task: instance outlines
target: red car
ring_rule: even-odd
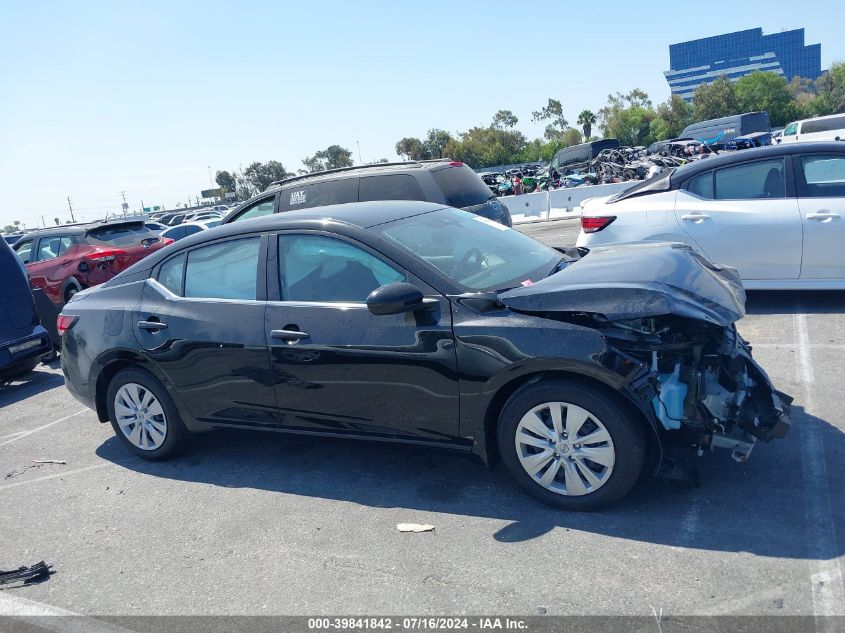
[[[14,244],[13,248],[25,265],[33,287],[42,289],[53,302],[61,307],[77,292],[85,288],[103,283],[145,257],[173,241],[172,239],[161,238],[141,221],[117,222],[59,226],[27,234]]]

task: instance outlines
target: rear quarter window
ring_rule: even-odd
[[[713,199],[713,172],[709,171],[692,178],[685,183],[684,188],[690,193],[704,199]]]
[[[359,184],[359,201],[394,200],[414,200],[425,201],[426,199],[420,186],[413,176],[401,174],[393,174],[389,175],[382,175],[362,177]]]
[[[459,166],[451,166],[431,171],[433,178],[442,190],[446,199],[447,204],[454,207],[463,208],[482,204],[488,200],[492,195],[490,188],[485,184],[477,173],[464,164]]]

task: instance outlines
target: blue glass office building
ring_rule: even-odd
[[[670,45],[670,70],[663,71],[672,92],[690,101],[697,86],[703,83],[710,83],[723,73],[732,81],[757,70],[774,72],[783,75],[788,81],[797,76],[804,78],[815,79],[821,74],[821,55],[820,44],[804,45],[804,28],[764,35],[761,28],[757,28]]]

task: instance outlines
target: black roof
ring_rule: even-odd
[[[348,175],[353,176],[361,172],[397,172],[408,169],[414,170],[446,164],[453,161],[449,158],[385,163],[378,163],[345,167],[333,169],[285,178],[274,182],[268,187],[267,191],[285,186],[290,183],[315,180],[329,180]]]
[[[208,231],[203,231],[183,239],[179,244],[188,244],[190,240],[201,241],[205,238],[211,238],[215,236],[236,235],[246,231],[265,230],[269,231],[287,228],[297,228],[311,224],[331,222],[341,223],[360,228],[366,229],[400,219],[447,208],[446,205],[420,201],[370,201],[364,202],[341,204],[286,211],[265,216],[219,225]]]
[[[722,152],[710,155],[706,158],[699,159],[678,168],[670,175],[673,188],[676,183],[708,170],[720,167],[762,159],[798,154],[817,153],[840,153],[845,154],[845,142],[837,142],[805,142],[781,144],[754,148],[740,152]]]

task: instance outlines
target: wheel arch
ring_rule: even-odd
[[[604,392],[618,404],[630,412],[632,418],[642,425],[647,441],[647,451],[645,468],[655,473],[660,464],[663,451],[660,435],[655,423],[631,397],[598,378],[566,369],[540,369],[518,376],[501,385],[489,401],[485,411],[481,436],[474,443],[474,450],[486,464],[492,466],[500,460],[496,441],[499,419],[502,409],[513,394],[524,385],[545,380],[564,380],[591,386]]]
[[[116,374],[120,371],[127,368],[134,368],[147,371],[162,383],[173,401],[184,424],[190,430],[198,430],[193,428],[192,419],[177,394],[173,390],[169,381],[147,358],[135,351],[129,350],[119,350],[104,358],[98,359],[96,375],[91,382],[96,413],[100,422],[109,422],[106,396],[109,385]]]

